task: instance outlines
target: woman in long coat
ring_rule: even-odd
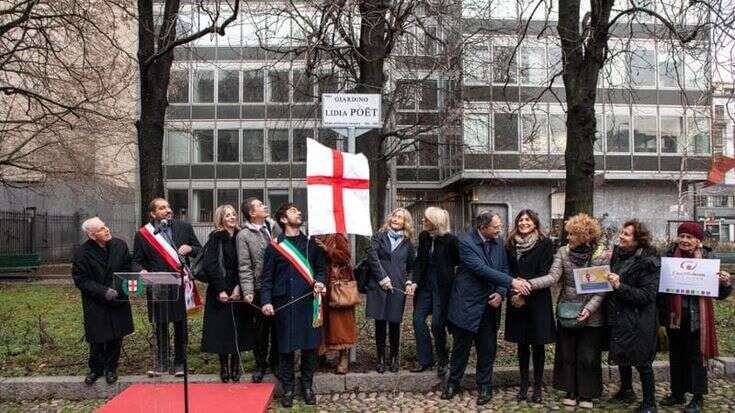
[[[602,232],[598,222],[587,214],[580,213],[568,219],[565,225],[568,244],[558,250],[548,274],[529,280],[533,290],[548,288],[558,282],[562,283],[556,305],[563,304],[582,307],[575,320],[582,324],[578,329],[558,326],[557,331],[553,378],[553,387],[566,393],[562,404],[575,407],[578,403],[581,408],[593,408],[592,399],[600,397],[602,392],[602,379],[601,354],[605,341],[604,313],[601,308],[605,293],[591,294],[577,294],[574,279],[574,269],[608,265],[610,254],[600,242]]]
[[[713,298],[674,294],[662,294],[657,297],[658,316],[660,324],[666,327],[668,337],[671,386],[671,394],[661,401],[661,406],[672,406],[686,403],[685,393],[692,393],[693,397],[684,410],[688,413],[701,412],[704,404],[704,395],[708,393],[707,360],[716,357],[718,353],[714,314]],[[684,222],[677,229],[677,241],[667,248],[665,256],[683,258],[713,258],[711,250],[701,245],[705,233],[697,222]],[[718,274],[719,280],[719,299],[726,299],[732,293],[731,274],[721,270]]]
[[[207,275],[206,280],[209,284],[207,288],[203,324],[201,352],[218,354],[220,362],[220,377],[222,382],[239,381],[241,374],[239,353],[254,348],[253,321],[247,316],[241,296],[236,248],[236,235],[239,229],[236,210],[230,205],[224,205],[217,208],[214,215],[215,230],[209,235],[203,258],[203,266]]]
[[[411,241],[413,234],[413,224],[410,212],[403,208],[398,208],[392,211],[381,230],[373,235],[368,253],[368,259],[371,275],[368,287],[366,311],[366,317],[375,320],[375,331],[378,363],[375,370],[381,373],[385,372],[385,353],[386,329],[389,329],[390,341],[390,361],[389,368],[391,372],[398,372],[399,366],[398,356],[400,345],[400,326],[403,316],[405,304],[405,294],[413,294],[412,275],[415,257],[415,249]]]
[[[545,344],[555,342],[556,333],[550,289],[545,288],[532,291],[529,296],[511,295],[507,305],[505,335],[507,341],[517,343],[521,383],[517,399],[526,401],[529,384],[529,364],[532,348],[534,378],[532,399],[533,403],[541,403],[545,357]],[[547,275],[553,260],[553,248],[551,240],[544,236],[540,229],[538,214],[532,210],[522,210],[517,215],[507,241],[509,267],[513,277],[531,279]]]
[[[411,372],[422,372],[434,366],[431,336],[425,320],[431,315],[431,333],[434,339],[433,345],[438,363],[437,373],[441,378],[445,375],[449,358],[447,343],[447,320],[450,296],[455,275],[455,270],[459,263],[459,240],[450,231],[449,214],[445,209],[430,207],[425,210],[422,224],[423,230],[419,235],[418,249],[414,274],[414,283],[416,287],[414,302],[413,323],[418,364]]]
[[[325,252],[327,258],[326,283],[327,291],[323,313],[324,318],[323,331],[323,351],[339,351],[339,361],[336,374],[347,374],[349,367],[349,359],[348,355],[349,349],[357,342],[357,330],[354,305],[349,307],[333,307],[328,298],[335,282],[350,281],[355,281],[352,267],[349,242],[342,234],[330,234],[316,237],[316,241]]]
[[[607,294],[605,302],[606,320],[610,332],[609,355],[610,361],[619,366],[621,381],[620,391],[610,400],[615,403],[628,403],[635,400],[632,384],[632,366],[635,366],[640,376],[643,394],[643,400],[637,412],[642,413],[656,413],[655,384],[652,363],[655,357],[657,337],[656,332],[656,297],[658,286],[659,262],[656,250],[650,244],[650,234],[645,225],[636,220],[631,220],[624,223],[619,236],[619,244],[614,248],[611,260],[611,273],[607,276],[614,291]]]

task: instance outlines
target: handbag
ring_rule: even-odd
[[[557,305],[556,314],[559,324],[563,327],[569,329],[581,329],[586,323],[586,321],[581,321],[577,320],[578,315],[584,307],[585,303],[575,302],[559,302]]]
[[[352,307],[360,304],[362,300],[358,291],[357,282],[354,280],[335,280],[330,282],[329,295],[329,307],[338,308]],[[335,267],[332,271],[338,271]]]

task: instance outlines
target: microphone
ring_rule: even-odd
[[[154,234],[155,235],[159,233],[165,229],[169,224],[168,220],[164,218],[165,219],[160,220],[156,226],[155,225]]]

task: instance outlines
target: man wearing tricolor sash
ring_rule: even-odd
[[[162,198],[155,198],[150,202],[148,207],[150,222],[142,227],[134,236],[133,271],[162,272],[180,272],[182,264],[188,264],[189,257],[196,257],[201,247],[191,225],[187,222],[172,219],[172,211],[167,201]],[[186,341],[186,326],[185,321],[187,304],[185,300],[186,294],[176,286],[167,287],[167,297],[158,297],[154,302],[150,289],[147,289],[148,311],[149,321],[155,326],[157,347],[157,366],[148,372],[148,376],[159,376],[169,372],[169,322],[174,324],[174,351],[173,370],[175,375],[180,376],[184,374],[184,360]]]
[[[325,291],[325,260],[323,251],[300,230],[302,223],[301,212],[291,203],[280,206],[275,215],[275,219],[283,231],[266,249],[261,284],[262,311],[267,316],[275,316],[279,366],[278,377],[283,389],[281,404],[285,407],[291,407],[293,403],[295,379],[294,368],[294,351],[301,350],[301,373],[300,382],[305,404],[316,404],[316,399],[313,388],[313,377],[317,362],[317,350],[321,341],[321,298]]]

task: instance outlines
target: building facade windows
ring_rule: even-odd
[[[243,148],[242,157],[242,161],[246,163],[259,162],[264,162],[264,129],[242,129],[243,142],[242,147]]]
[[[493,128],[494,132],[493,147],[494,151],[501,151],[518,152],[518,134],[519,130],[518,123],[518,114],[514,113],[496,113],[493,114]]]
[[[657,142],[656,137],[657,133],[656,120],[656,116],[638,115],[634,117],[634,152],[639,153],[657,153]]]
[[[489,136],[488,132],[489,128],[488,119],[488,115],[478,114],[468,114],[464,116],[463,131],[465,151],[469,153],[485,153],[489,152]]]
[[[214,131],[210,129],[195,129],[193,135],[193,163],[210,163],[214,161]]]
[[[289,162],[289,133],[288,129],[270,129],[268,132],[268,144],[270,157],[269,158],[270,162]]]
[[[198,69],[193,72],[194,79],[193,80],[193,103],[214,103],[214,86],[215,82],[213,70]]]
[[[189,103],[189,71],[185,69],[172,69],[171,72],[168,91],[168,99],[169,103]]]
[[[217,132],[217,162],[239,162],[239,129],[219,129]]]
[[[247,70],[243,71],[242,101],[245,103],[260,103],[264,101],[265,91],[263,69],[256,69],[254,70]]]
[[[172,129],[168,129],[166,132],[165,163],[169,165],[182,164],[187,164],[190,162],[189,157],[189,145],[191,140],[191,136],[188,132]]]
[[[611,114],[607,116],[606,129],[606,146],[607,153],[630,153],[630,115],[619,115]]]
[[[240,72],[237,70],[218,70],[218,103],[235,103],[239,102],[239,80]]]

